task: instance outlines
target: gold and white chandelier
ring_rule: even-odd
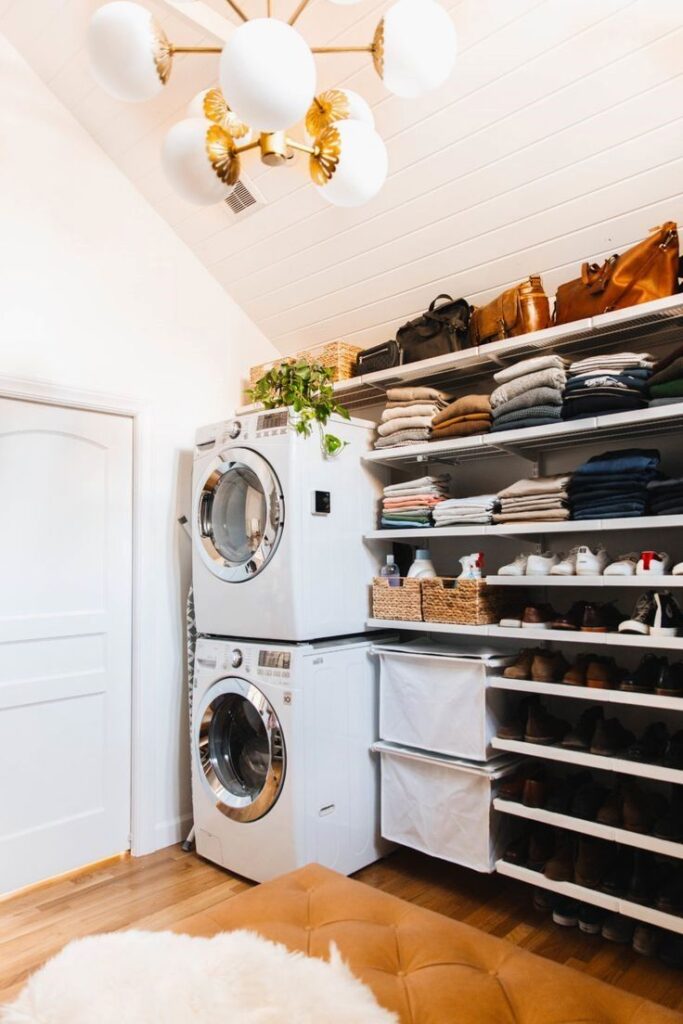
[[[131,0],[116,0],[96,10],[89,25],[88,44],[93,73],[100,85],[115,98],[132,102],[147,100],[160,93],[170,78],[175,54],[219,54],[219,87],[204,91],[190,103],[187,118],[174,125],[165,138],[162,155],[164,168],[174,189],[186,200],[197,205],[209,205],[223,201],[240,178],[242,154],[259,149],[262,161],[271,166],[283,165],[297,150],[309,154],[309,173],[314,185],[331,204],[344,207],[359,206],[374,197],[384,185],[388,169],[387,149],[375,129],[372,111],[364,99],[352,90],[337,88],[316,95],[315,53],[367,52],[389,92],[401,97],[416,97],[444,83],[455,63],[456,37],[452,19],[436,0],[399,0],[384,14],[368,46],[310,47],[294,26],[310,0],[301,0],[287,22],[272,17],[272,0],[267,0],[267,16],[249,19],[235,0],[225,0],[241,20],[223,47],[191,47],[172,43],[149,10]],[[303,119],[307,138],[299,141],[287,133]],[[329,0],[340,5],[354,4],[359,0]]]

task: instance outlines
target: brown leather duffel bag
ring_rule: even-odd
[[[474,310],[470,323],[471,341],[473,345],[480,345],[543,329],[550,325],[550,306],[539,275],[532,275],[527,280],[503,293],[490,303]]]
[[[615,254],[602,265],[583,263],[581,278],[562,285],[557,289],[554,322],[562,324],[675,294],[678,289],[679,244],[676,222],[670,221],[654,229],[649,237],[621,255]]]

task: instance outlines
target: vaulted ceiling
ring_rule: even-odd
[[[160,97],[143,105],[123,105],[104,94],[90,76],[84,44],[87,19],[103,0],[0,0],[0,29],[209,270],[283,352],[341,338],[364,347],[384,340],[441,291],[479,302],[531,272],[543,272],[548,291],[576,273],[579,262],[624,248],[665,218],[683,218],[683,2],[672,0],[445,0],[459,32],[459,57],[452,80],[439,91],[413,102],[388,95],[365,54],[318,56],[320,89],[342,83],[366,96],[389,150],[390,176],[381,195],[356,211],[332,208],[309,186],[304,157],[281,169],[266,168],[255,159],[245,161],[246,174],[267,201],[256,212],[238,219],[225,207],[194,209],[173,194],[159,165],[161,140],[198,90],[216,83],[216,57],[177,56],[170,84]],[[351,6],[313,0],[297,25],[311,44],[366,44],[389,1],[366,0]],[[170,0],[143,0],[156,14],[175,43],[215,44],[221,19],[211,33],[189,17],[193,3],[174,8]],[[205,0],[200,9],[235,20],[225,0]],[[266,0],[240,0],[250,15],[263,15]],[[274,0],[276,16],[289,16],[295,0]],[[135,224],[131,224],[131,251],[135,245]]]

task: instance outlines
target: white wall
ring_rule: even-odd
[[[27,66],[4,37],[0,40],[0,373],[129,396],[149,407],[152,438],[151,481],[154,501],[149,520],[149,545],[142,556],[153,573],[152,606],[148,618],[148,653],[154,652],[155,671],[142,682],[158,709],[154,735],[155,801],[154,844],[160,847],[178,839],[190,809],[186,740],[186,699],[183,689],[183,595],[189,579],[189,542],[175,522],[187,495],[193,433],[196,426],[226,416],[239,401],[241,380],[248,366],[274,357],[275,349]]]

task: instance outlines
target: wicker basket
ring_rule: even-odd
[[[498,623],[500,619],[500,600],[497,594],[489,589],[484,580],[462,580],[438,577],[431,579],[423,579],[422,584],[424,621],[468,625],[485,625]]]
[[[422,608],[422,581],[417,579],[402,578],[392,586],[387,578],[374,578],[372,588],[372,605],[374,618],[388,620],[423,621]]]
[[[354,376],[357,355],[362,349],[344,342],[333,342],[316,346],[302,351],[291,357],[279,359],[265,364],[261,364],[250,369],[249,380],[249,385],[253,386],[271,369],[276,366],[304,359],[321,363],[322,365],[333,369],[333,382],[350,379]]]

